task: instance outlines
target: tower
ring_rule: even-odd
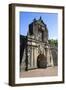
[[[27,56],[28,57],[28,66],[27,67],[28,67],[28,69],[33,69],[33,68],[37,68],[37,59],[38,57],[42,53],[44,56],[43,57],[45,57],[45,59],[47,59],[47,56],[46,53],[48,53],[46,52],[46,49],[45,49],[48,42],[48,30],[46,24],[43,21],[41,17],[37,21],[35,18],[34,19],[32,23],[29,24],[29,31],[28,31],[28,35],[27,35],[27,50],[28,52],[27,53],[29,54]],[[42,63],[41,64],[44,62],[47,62],[47,60],[46,61],[42,61]],[[41,67],[42,65],[40,65],[40,63],[39,64]],[[47,66],[47,63],[46,63],[46,66]],[[41,62],[41,61],[40,61]],[[44,67],[44,66],[43,66]]]

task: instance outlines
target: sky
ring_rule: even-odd
[[[48,38],[51,39],[58,39],[58,14],[56,13],[44,13],[30,12],[20,12],[20,20],[19,18],[20,22],[19,20],[20,24],[20,35],[22,35],[26,36],[29,28],[28,27],[28,26],[33,20],[35,18],[38,20],[40,17],[41,15],[42,19],[47,26],[48,30],[48,36],[49,34]]]

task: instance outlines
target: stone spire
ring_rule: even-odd
[[[43,20],[42,19],[41,15],[39,20]]]
[[[33,22],[36,22],[36,18],[34,18]]]

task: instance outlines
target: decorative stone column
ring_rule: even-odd
[[[31,68],[33,68],[33,48],[32,46],[31,57]]]
[[[35,57],[34,46],[33,48],[33,69],[35,65]]]
[[[34,51],[34,67],[37,68],[37,48],[35,46]]]
[[[52,65],[50,63],[50,51],[48,45],[47,48],[47,66],[48,66]]]

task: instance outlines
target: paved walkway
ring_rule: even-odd
[[[56,67],[49,67],[45,69],[36,69],[23,72],[20,73],[20,77],[34,77],[47,76],[56,76],[58,72],[58,68]]]

